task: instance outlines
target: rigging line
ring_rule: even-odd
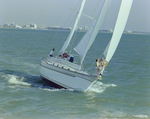
[[[67,5],[69,1],[70,0],[68,0],[63,7],[59,16],[58,20],[57,21],[57,25],[59,22],[59,20],[62,20],[60,19],[63,14],[63,12]]]
[[[96,15],[96,11],[99,11],[97,10],[100,6],[99,7],[101,0],[99,0],[96,6],[95,5],[95,10],[94,8],[92,15],[93,13],[93,19],[95,19],[94,16]],[[103,0],[103,5],[105,1],[106,0]]]
[[[57,21],[57,25],[61,19],[61,17],[62,17],[64,13],[63,13],[65,8],[66,8],[67,5],[70,0],[68,0],[63,7],[59,16],[58,20]],[[67,19],[66,21],[65,19],[65,22],[62,27],[63,27],[67,24],[68,24],[69,19],[70,21],[70,24],[74,22],[74,19],[71,20],[70,19],[73,14],[71,12],[69,16]],[[59,35],[60,31],[61,32],[60,28],[58,31],[57,29],[57,32],[54,37],[53,40],[52,44],[51,42],[52,46],[51,44],[52,47],[54,43],[55,44],[54,42],[58,41],[56,40]],[[77,9],[77,7],[79,3],[80,2],[76,3],[75,9],[76,7]]]
[[[102,27],[100,28],[105,29],[106,27],[106,23],[107,23],[106,19],[108,18],[108,12],[106,12],[105,18],[104,18]]]
[[[59,16],[57,20],[56,24],[58,24],[63,13],[64,9],[69,1],[70,0],[68,0],[63,7]],[[53,44],[50,46],[54,46],[52,45],[55,44],[54,42],[55,42],[57,38],[60,31],[60,28],[57,33],[55,35],[53,39],[53,42],[50,44]]]
[[[72,19],[72,21],[70,19],[73,14],[71,12],[69,16],[67,19],[66,21],[65,19],[65,23],[61,26],[63,27],[67,26],[65,25],[68,24],[69,20],[71,21],[70,24],[70,26],[72,22],[73,23],[74,19]],[[70,0],[68,0],[64,6],[62,10],[60,15],[59,16],[58,20],[57,21],[57,25],[61,19],[61,18],[63,15],[64,10],[66,7],[69,1]],[[62,30],[58,30],[58,31],[55,38],[56,39],[58,35],[61,31]],[[76,8],[79,3],[76,3],[78,4],[74,7]]]
[[[74,20],[71,16],[73,15],[73,12],[71,12],[70,15],[66,21],[63,26],[66,26],[64,25],[68,24],[70,18],[71,19],[72,18],[71,22],[69,23],[71,26],[71,23],[74,23]],[[77,3],[76,4],[75,8],[77,8],[77,5],[78,7],[80,2],[79,2]],[[76,17],[75,15],[74,17]]]
[[[92,19],[94,18],[90,16],[80,12],[81,14],[91,19]],[[71,8],[67,8],[76,12],[78,12],[78,11]]]
[[[69,53],[73,52],[74,50],[73,49],[73,45],[76,39],[75,36],[76,38],[77,31],[74,32],[71,42],[72,41],[69,45],[70,48],[66,48],[69,49]],[[80,2],[79,0],[75,7],[76,8],[81,4],[81,0]],[[72,14],[71,14],[69,18],[68,17],[68,21],[65,22],[68,23],[69,19],[70,19]],[[74,19],[72,19],[71,23],[70,21],[70,26],[72,22],[73,23],[74,23]],[[76,15],[77,14],[79,13],[75,10],[73,10],[73,12],[76,11]],[[78,27],[77,25],[76,29],[76,31]],[[75,17],[76,17],[76,16],[75,15]]]
[[[94,65],[95,65],[95,60],[87,70],[87,71],[90,71],[92,69],[93,72],[94,68],[96,67]],[[103,54],[98,57],[100,59],[103,56]],[[94,68],[91,67],[94,67]],[[95,59],[96,60],[96,58]],[[92,73],[92,72],[91,72]]]
[[[88,71],[92,68],[92,71],[95,69],[93,68],[92,67],[95,65],[95,62],[88,68],[87,72]],[[95,9],[94,14],[96,14],[95,10],[96,11],[96,8],[99,8],[98,7],[100,3],[100,0],[97,5],[97,6]],[[98,58],[100,59],[103,55],[104,56],[102,53]],[[105,0],[103,2],[104,5]],[[95,59],[96,61],[96,58]]]
[[[63,26],[65,26],[67,23],[68,25],[69,19],[71,19],[71,17],[73,14],[73,12],[71,12],[70,15],[66,21]],[[71,23],[74,23],[74,19],[72,19],[73,20],[69,23],[71,26]],[[76,9],[78,5],[79,7],[79,2],[75,4],[77,5],[75,7]],[[75,15],[74,17],[76,17]]]
[[[97,7],[98,9],[101,1],[99,1],[93,12],[94,16],[96,15]],[[88,71],[95,65],[95,61],[88,69],[87,71]],[[99,58],[103,56],[103,55],[103,54],[98,57]],[[104,5],[105,0],[103,2]],[[93,70],[94,70],[94,69],[93,68]]]
[[[100,4],[100,1],[98,3],[93,12],[93,14],[96,14],[96,8],[98,8],[98,6]],[[86,16],[87,17],[91,19],[93,19],[93,18],[85,14],[82,13],[82,15]],[[75,39],[77,38],[73,37],[73,40],[72,41],[73,41],[73,44],[75,42]],[[77,12],[77,11],[71,8],[67,8]],[[70,52],[72,52],[72,49],[70,48]],[[77,32],[74,33],[77,34]],[[74,36],[75,36],[75,35]],[[71,45],[71,44],[70,44]]]
[[[73,47],[73,45],[75,41],[77,38],[77,28],[76,31],[75,31],[73,36],[72,39],[72,43],[70,43],[70,49],[69,53],[74,52]]]

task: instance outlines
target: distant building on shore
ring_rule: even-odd
[[[35,24],[30,24],[30,28],[33,29],[37,29],[37,25]]]
[[[8,27],[11,26],[7,23],[6,23],[2,26],[4,27]]]
[[[35,24],[31,24],[29,25],[24,25],[23,28],[28,29],[37,29],[37,25]]]
[[[85,28],[79,28],[81,27],[77,28],[77,31],[87,31],[89,28],[86,26],[83,27]]]
[[[15,28],[23,28],[21,26],[17,25],[15,25]]]

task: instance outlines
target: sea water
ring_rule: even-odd
[[[0,29],[0,119],[18,119],[23,118],[52,119],[56,118],[59,119],[110,119],[133,119],[150,118],[150,35],[146,34],[123,34],[121,41],[112,60],[109,63],[104,73],[103,79],[90,88],[89,92],[79,92],[71,90],[61,89],[56,89],[45,85],[40,77],[39,70],[39,66],[42,56],[48,55],[52,48],[55,48],[55,56],[59,55],[59,51],[68,35],[70,31],[60,31],[38,30],[16,29]],[[91,48],[87,54],[84,64],[84,69],[90,72],[95,66],[95,62],[96,58],[100,58],[112,35],[111,33],[99,33]],[[79,40],[84,34],[84,32],[78,32],[73,39],[73,48]],[[74,53],[76,63],[78,62],[78,58],[69,45],[68,51]]]

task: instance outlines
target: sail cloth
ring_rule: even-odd
[[[60,51],[62,54],[64,53],[69,44],[76,29],[77,25],[79,21],[84,7],[86,0],[83,0],[81,4],[80,10],[78,11],[76,19],[73,27],[68,37]]]
[[[126,23],[127,22],[130,11],[132,4],[133,0],[122,0],[118,16],[114,30],[111,40],[108,44],[108,45],[105,50],[104,54],[106,58],[107,61],[109,62],[113,56],[115,52],[120,40],[125,27]]]
[[[105,17],[111,2],[111,0],[105,0],[105,2],[103,6],[101,11],[100,11],[98,19],[95,19],[92,24],[90,28],[78,44],[74,49],[81,57],[81,66],[82,64],[87,52],[91,46],[95,39],[104,20]]]

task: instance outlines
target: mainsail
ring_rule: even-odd
[[[83,0],[81,4],[80,10],[78,12],[74,25],[69,35],[62,48],[60,51],[61,53],[65,53],[64,52],[68,46],[76,29],[78,23],[82,13],[86,0]]]
[[[81,66],[82,64],[87,52],[91,46],[94,41],[96,36],[97,36],[99,30],[103,22],[109,7],[111,2],[111,0],[106,0],[101,11],[100,11],[98,19],[95,19],[90,28],[87,32],[82,39],[74,49],[81,57]]]
[[[114,30],[113,35],[110,42],[108,44],[105,50],[104,54],[106,58],[107,61],[109,62],[113,56],[115,52],[120,40],[125,27],[126,23],[127,22],[130,11],[132,4],[133,0],[122,0],[121,6],[119,12],[118,16]]]

